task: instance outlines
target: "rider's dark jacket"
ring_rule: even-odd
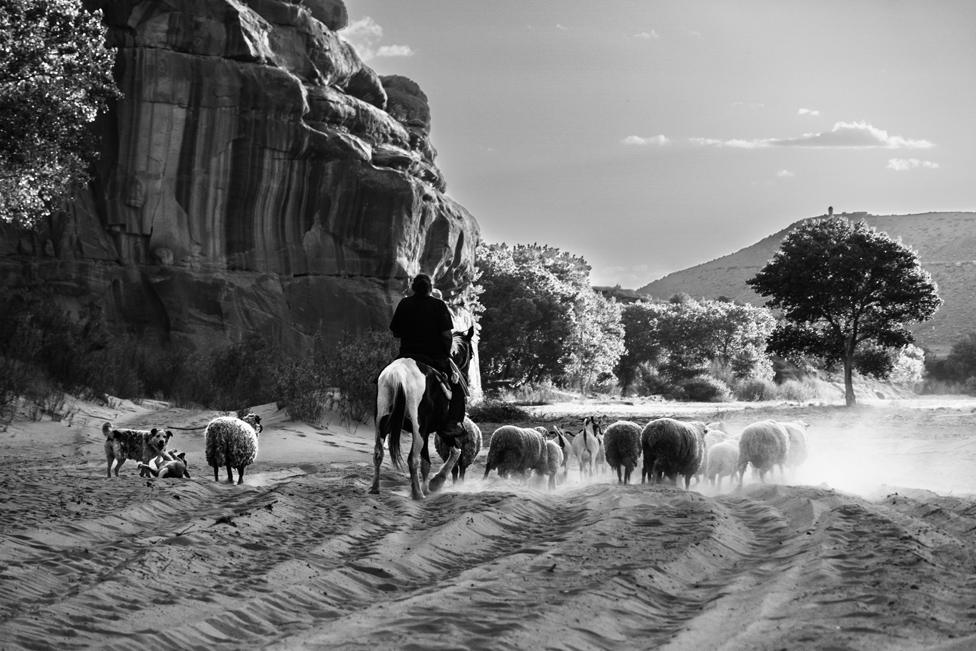
[[[449,372],[450,338],[444,336],[444,331],[451,331],[453,327],[453,320],[445,302],[433,296],[416,294],[402,299],[396,308],[389,328],[400,341],[399,356],[415,358],[426,361],[442,371]]]

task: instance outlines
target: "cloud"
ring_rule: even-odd
[[[816,109],[804,108],[800,107],[798,110],[797,114],[801,116],[810,116],[815,117],[820,115],[820,111]]]
[[[633,37],[634,38],[645,40],[654,40],[659,39],[659,34],[653,29],[649,31],[644,31],[634,34]]]
[[[377,57],[405,57],[415,54],[409,45],[380,45],[383,35],[383,28],[369,16],[351,22],[347,27],[340,31],[340,36],[347,42],[354,47],[365,62]]]
[[[643,137],[635,135],[630,135],[620,141],[624,144],[631,146],[664,146],[670,143],[670,139],[662,134],[649,137]]]
[[[927,169],[938,169],[940,166],[937,162],[922,160],[915,158],[903,159],[905,158],[894,158],[888,160],[887,168],[897,172],[920,168]]]
[[[414,52],[410,46],[404,45],[390,45],[388,46],[384,45],[379,48],[376,53],[376,57],[406,57],[413,56]]]
[[[922,149],[935,147],[931,141],[916,139],[910,139],[890,134],[886,131],[864,122],[837,122],[830,131],[806,134],[792,138],[774,138],[746,140],[742,139],[730,139],[692,138],[688,140],[693,144],[699,146],[755,149],[773,147],[840,148]]]
[[[779,178],[792,178],[796,176],[794,172],[786,169],[782,169],[776,172],[776,176]]]

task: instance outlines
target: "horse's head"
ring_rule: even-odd
[[[475,330],[473,325],[465,332],[454,332],[452,338],[451,357],[457,367],[466,374],[473,354],[473,346],[472,341]]]

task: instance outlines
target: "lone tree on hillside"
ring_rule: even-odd
[[[758,274],[746,282],[759,294],[770,298],[765,305],[782,311],[783,318],[766,344],[769,352],[786,356],[793,352],[821,357],[827,363],[843,362],[846,405],[856,404],[851,375],[854,369],[876,376],[885,376],[891,369],[895,351],[915,341],[906,324],[928,320],[942,303],[930,275],[922,268],[914,251],[862,222],[852,223],[843,219],[832,218],[810,221],[788,235],[775,255]]]
[[[97,115],[119,94],[112,76],[113,52],[105,46],[106,29],[101,23],[101,11],[85,11],[80,0],[0,0],[0,165],[0,222],[11,222],[30,227],[56,210],[73,185],[88,180],[87,166],[95,154],[97,141],[91,126]]]

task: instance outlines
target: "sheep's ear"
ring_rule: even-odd
[[[149,431],[152,435],[156,435],[158,433],[158,429],[157,428],[153,428]]]
[[[171,438],[173,437],[173,432],[169,430],[167,430],[166,429],[165,434],[167,441]]]
[[[180,452],[176,455],[180,460],[185,462],[185,458],[186,454],[185,452]]]

